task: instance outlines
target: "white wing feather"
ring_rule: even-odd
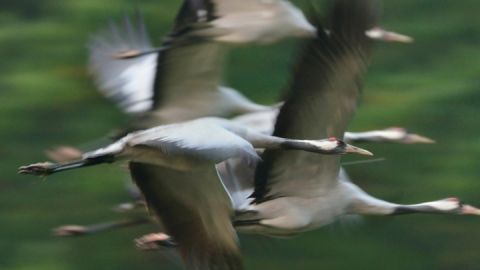
[[[90,55],[89,64],[89,69],[94,76],[100,92],[107,98],[111,100],[121,109],[127,113],[138,113],[150,110],[153,104],[153,87],[157,62],[158,53],[153,53],[142,56],[129,59],[119,59],[114,56],[122,52],[133,51],[147,51],[153,49],[141,18],[134,26],[126,16],[123,25],[120,26],[112,23],[109,28],[101,31],[92,37],[89,44]]]

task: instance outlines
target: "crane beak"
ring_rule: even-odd
[[[388,31],[380,27],[376,27],[366,31],[366,35],[372,39],[377,40],[379,40],[389,42],[410,43],[411,43],[415,40],[412,37],[394,32],[390,31]]]
[[[87,229],[85,226],[75,225],[66,225],[53,229],[53,231],[52,232],[54,236],[65,237],[74,236],[78,236],[87,234]]]
[[[461,214],[464,215],[480,215],[480,209],[477,208],[473,206],[464,204],[461,208]]]
[[[355,153],[360,155],[373,156],[373,155],[374,154],[369,151],[349,144],[347,144],[345,149],[345,153]]]
[[[20,174],[27,174],[39,176],[47,176],[51,173],[51,169],[53,165],[54,167],[54,163],[46,162],[40,162],[42,163],[37,163],[19,167],[17,172]]]
[[[423,144],[430,144],[435,143],[435,140],[432,139],[427,137],[416,134],[407,134],[406,138],[405,139],[406,142],[412,144],[422,143]]]

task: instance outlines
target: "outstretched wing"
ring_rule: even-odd
[[[355,111],[360,90],[360,77],[365,72],[369,43],[363,32],[373,25],[373,6],[371,1],[365,0],[352,1],[346,0],[337,0],[333,8],[331,32],[329,36],[323,31],[319,31],[317,38],[307,43],[296,67],[287,100],[280,111],[275,127],[274,135],[287,138],[304,139],[324,138],[329,136],[342,137],[347,125]],[[340,165],[338,156],[317,155],[301,151],[285,152],[268,150],[264,153],[263,158],[264,162],[260,163],[256,170],[255,191],[253,195],[258,202],[268,198],[299,194],[303,196],[317,196],[325,186],[336,183]],[[316,29],[323,29],[318,23]]]
[[[232,158],[240,158],[250,163],[255,163],[259,158],[251,143],[239,136],[227,130],[217,123],[216,119],[204,118],[197,120],[176,124],[160,126],[128,135],[123,141],[118,142],[121,144],[125,143],[132,147],[139,146],[150,147],[167,155],[169,158],[182,157],[192,158],[199,161],[207,161],[213,164]],[[109,146],[111,149],[116,147]]]
[[[218,90],[221,82],[225,49],[221,44],[211,42],[206,38],[192,37],[189,29],[202,27],[203,23],[191,18],[191,13],[195,12],[186,0],[176,19],[175,26],[171,33],[165,40],[160,48],[153,48],[144,26],[143,20],[139,17],[135,24],[129,18],[125,18],[123,24],[117,25],[112,23],[110,27],[94,35],[89,44],[90,52],[90,60],[89,67],[96,79],[100,92],[115,103],[124,111],[128,113],[140,113],[165,108],[163,123],[185,120],[208,115],[209,102],[221,94]],[[183,111],[168,112],[173,108],[184,108]],[[131,58],[122,57],[130,54],[137,55]]]
[[[122,24],[118,24],[111,23],[109,27],[100,31],[92,37],[89,43],[90,56],[89,59],[89,68],[95,78],[99,90],[104,96],[112,101],[124,111],[128,113],[136,113],[146,111],[152,107],[153,89],[153,85],[157,63],[157,53],[148,54],[130,59],[119,59],[117,56],[123,53],[148,51],[153,49],[151,42],[145,28],[142,18],[138,16],[137,20],[134,24],[128,17],[125,17]]]
[[[241,159],[230,159],[216,165],[217,172],[231,200],[234,210],[242,210],[247,208],[252,200],[248,197],[253,193],[255,167]]]
[[[256,110],[261,109],[235,91],[221,86],[227,46],[217,41],[227,40],[244,43],[253,42],[271,41],[309,31],[313,29],[308,23],[301,12],[287,1],[279,0],[268,1],[258,0],[247,0],[239,2],[235,0],[185,0],[176,18],[172,31],[165,39],[160,48],[152,48],[141,19],[134,25],[127,18],[122,26],[112,25],[109,30],[99,32],[90,43],[90,68],[97,80],[101,93],[118,104],[121,109],[128,113],[152,112],[145,115],[133,124],[133,128],[146,128],[155,125],[183,121],[205,116],[222,116],[247,110]],[[137,55],[126,60],[121,56]],[[282,18],[288,18],[285,23]]]
[[[157,166],[138,163],[131,163],[130,168],[132,176],[144,195],[149,206],[159,215],[167,233],[172,236],[174,240],[178,245],[178,251],[188,269],[198,269],[202,270],[215,269],[235,270],[242,269],[241,259],[235,231],[231,223],[231,217],[232,213],[230,201],[219,180],[213,165],[209,168],[186,171],[179,171]]]

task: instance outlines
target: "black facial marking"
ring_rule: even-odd
[[[416,212],[416,211],[408,207],[400,206],[401,207],[396,207],[392,213],[390,214],[393,215],[398,215],[411,214]]]
[[[338,149],[338,152],[345,152],[345,150],[347,146],[347,145],[344,141],[340,140],[335,140],[337,141],[337,145],[336,149]]]

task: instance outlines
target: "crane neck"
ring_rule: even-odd
[[[393,203],[388,202],[371,196],[365,193],[353,200],[348,207],[347,212],[351,214],[372,215],[390,215],[394,214],[398,205]]]
[[[375,198],[364,192],[357,187],[357,194],[348,207],[347,212],[352,214],[373,215],[398,215],[419,213],[432,214],[462,214],[464,206],[455,198],[449,198],[435,201],[425,202],[417,204],[397,204]]]

